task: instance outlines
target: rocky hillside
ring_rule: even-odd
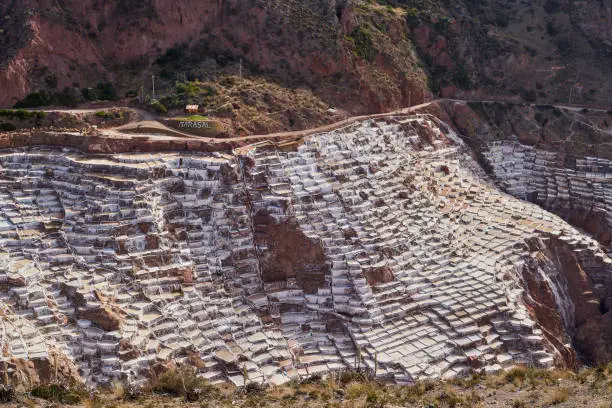
[[[333,107],[351,113],[376,112],[417,103],[434,96],[484,97],[609,104],[612,12],[609,2],[594,1],[584,8],[584,2],[571,0],[544,0],[535,2],[416,0],[286,0],[145,1],[3,0],[0,5],[0,104],[10,106],[27,97],[25,105],[48,104],[73,104],[91,100],[153,95],[151,75],[156,75],[156,94],[166,109],[175,109],[189,102],[202,104],[210,115],[228,116],[247,132],[297,128],[332,120],[327,108]],[[242,77],[250,79],[243,84],[232,85]],[[247,111],[255,105],[258,112]]]

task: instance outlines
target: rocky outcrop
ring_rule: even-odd
[[[53,383],[68,384],[72,385],[81,383],[83,381],[78,368],[70,358],[60,351],[51,349],[47,358],[21,359],[12,358],[0,362],[0,370],[7,375],[9,383],[25,390],[41,385]]]
[[[609,263],[599,258],[593,258],[585,249],[572,245],[572,241],[552,235],[538,239],[532,239],[527,242],[531,255],[526,261],[522,271],[522,276],[525,282],[525,300],[540,324],[545,327],[547,336],[554,336],[557,343],[565,344],[561,352],[565,356],[567,364],[571,366],[576,363],[572,359],[567,343],[572,343],[580,355],[592,364],[604,364],[612,360],[612,313],[609,308],[608,299],[612,292],[612,284],[609,273]]]
[[[76,311],[75,316],[76,319],[84,319],[90,321],[106,331],[120,330],[122,319],[108,306],[103,306],[92,309],[85,309],[83,308]]]
[[[329,267],[321,243],[305,236],[294,219],[288,219],[277,222],[273,217],[259,214],[254,217],[255,238],[258,243],[266,248],[260,260],[260,265],[263,283],[267,283],[279,281],[283,282],[289,279],[296,279],[300,287],[307,293],[316,293],[318,288],[323,287],[326,276],[329,272]]]

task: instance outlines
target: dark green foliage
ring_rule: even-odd
[[[559,33],[554,23],[549,21],[546,26],[548,34],[552,36],[556,36]]]
[[[484,104],[481,102],[474,101],[470,101],[466,103],[472,110],[480,114],[484,114]]]
[[[74,107],[78,105],[80,101],[80,97],[73,89],[69,88],[65,88],[62,92],[53,94],[53,104],[61,106]]]
[[[0,131],[12,131],[16,130],[16,127],[13,125],[9,123],[0,123]],[[1,397],[0,399],[1,401]]]
[[[57,88],[58,82],[56,75],[52,74],[45,77],[45,84],[48,88],[53,89]]]
[[[406,21],[409,27],[413,28],[417,27],[420,23],[420,19],[418,10],[415,8],[411,8],[407,10],[406,17]]]
[[[40,92],[35,92],[28,95],[22,100],[16,103],[14,107],[17,108],[30,108],[35,107],[48,106],[52,104],[52,98],[46,92],[42,91]]]
[[[434,28],[436,32],[442,34],[446,31],[450,24],[450,22],[448,18],[443,17],[438,19],[439,20],[434,23]]]
[[[540,125],[545,126],[548,121],[548,119],[540,112],[535,112],[534,117],[535,119]]]
[[[81,90],[83,98],[87,101],[95,101],[97,98],[97,94],[94,88],[84,88]]]
[[[521,89],[520,94],[523,99],[528,102],[535,102],[537,99],[537,94],[535,90],[531,90]]]
[[[191,367],[183,367],[179,369],[167,371],[156,379],[152,385],[152,390],[157,393],[168,394],[175,396],[181,396],[190,402],[194,402],[205,396],[208,397],[215,395],[218,391],[201,377],[197,376],[196,370]]]
[[[557,42],[557,46],[559,51],[562,55],[567,56],[571,53],[571,44],[569,40],[567,39],[562,39]]]
[[[248,395],[252,396],[253,395],[260,395],[264,393],[264,387],[258,383],[253,382],[249,382],[244,388],[244,392]]]
[[[83,98],[87,101],[105,100],[114,101],[118,100],[119,98],[115,89],[112,83],[105,83],[99,82],[95,88],[84,88],[81,90]]]
[[[460,65],[459,65],[453,76],[453,80],[456,85],[463,89],[468,89],[471,87],[472,83],[469,75],[467,71],[464,66]]]
[[[495,25],[499,27],[505,28],[509,25],[510,17],[507,13],[501,13],[496,15],[495,20]]]
[[[160,77],[163,79],[169,80],[173,80],[176,79],[176,72],[172,70],[169,70],[165,68],[160,72]]]
[[[185,54],[187,46],[186,44],[182,44],[168,49],[165,54],[161,56],[156,60],[159,65],[164,65],[176,62],[182,58]]]
[[[102,100],[106,100],[115,101],[119,99],[117,95],[117,93],[114,87],[111,83],[98,83],[96,90],[98,91],[99,99]]]
[[[166,114],[167,112],[167,107],[159,101],[155,101],[151,103],[150,106],[153,110],[159,114]]]
[[[15,391],[13,387],[9,385],[6,385],[0,384],[0,403],[7,403],[13,401],[15,398]]]
[[[0,109],[0,117],[5,117],[13,119],[25,120],[34,119],[42,119],[46,116],[46,112],[34,112],[28,111],[21,109],[13,110],[15,109]]]
[[[557,12],[560,8],[561,4],[561,0],[546,0],[545,5],[544,3],[544,8],[547,13],[553,13]]]
[[[349,37],[355,45],[355,53],[360,57],[370,62],[374,61],[378,53],[374,46],[370,30],[364,26],[359,26],[353,31]]]
[[[77,404],[81,401],[82,395],[77,391],[68,389],[62,385],[54,384],[47,385],[42,385],[35,388],[30,391],[30,394],[34,397],[40,398],[49,401],[72,405]]]
[[[439,82],[436,79],[429,77],[427,79],[428,86],[432,93],[437,94],[435,95],[439,94],[440,90],[441,90]]]

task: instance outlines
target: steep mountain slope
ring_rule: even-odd
[[[378,31],[368,43],[356,48],[371,47],[376,42],[385,52],[375,56],[376,61],[364,61],[355,53],[350,34],[355,27],[354,16],[342,1],[275,1],[247,0],[199,1],[99,2],[95,1],[77,2],[68,0],[59,2],[27,1],[3,6],[2,14],[20,16],[23,36],[13,52],[5,56],[1,86],[7,90],[0,99],[0,103],[12,104],[30,92],[45,88],[45,76],[55,78],[47,88],[82,87],[94,85],[100,81],[111,81],[123,90],[138,89],[144,78],[141,74],[159,69],[159,62],[168,66],[177,55],[168,49],[189,49],[188,57],[176,70],[190,78],[202,78],[224,71],[229,65],[236,74],[238,58],[244,58],[245,72],[261,72],[286,86],[311,86],[322,96],[343,105],[352,104],[354,110],[380,110],[407,104],[407,89],[413,88],[415,101],[423,100],[426,86],[409,41],[401,39],[404,32],[403,21],[400,16],[384,16],[385,30]]]
[[[152,96],[151,75],[156,75],[156,95],[170,109],[183,107],[186,102],[200,103],[210,115],[230,116],[248,132],[297,128],[334,119],[325,112],[330,105],[351,113],[377,112],[421,102],[434,95],[503,98],[609,104],[612,12],[609,1],[592,1],[587,8],[581,0],[550,0],[531,2],[491,0],[472,1],[412,0],[367,1],[357,0],[279,0],[133,1],[3,0],[0,5],[0,105],[12,105],[32,93],[45,92],[29,99],[27,103],[76,103],[93,98],[115,98],[114,92],[97,93],[82,89],[108,83],[118,89],[118,96]],[[227,76],[234,82],[242,75],[253,80],[229,92],[217,92],[216,87],[228,87]],[[292,105],[283,93],[305,88],[309,94],[294,94],[298,100],[307,95],[308,103]],[[256,105],[266,116],[265,125],[256,128],[257,114],[245,110]]]

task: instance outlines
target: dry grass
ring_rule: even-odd
[[[612,408],[612,365],[606,367],[592,368],[575,373],[570,371],[551,371],[520,367],[494,375],[478,375],[446,382],[442,381],[421,381],[409,386],[397,386],[373,380],[367,373],[353,372],[343,372],[324,378],[318,376],[302,381],[295,380],[282,386],[264,387],[255,385],[239,388],[228,385],[212,386],[196,374],[195,370],[184,368],[169,371],[153,380],[145,393],[141,395],[121,382],[113,383],[107,390],[101,390],[92,398],[83,397],[80,404],[88,408],[176,408],[193,408],[261,407],[270,408],[359,408],[404,407],[471,408],[502,406],[513,408],[563,406],[587,406],[595,408]],[[19,403],[9,408],[49,405],[47,401],[23,395]]]
[[[549,403],[550,405],[554,405],[562,403],[567,401],[569,397],[571,391],[567,388],[560,388],[552,391],[550,395]]]

